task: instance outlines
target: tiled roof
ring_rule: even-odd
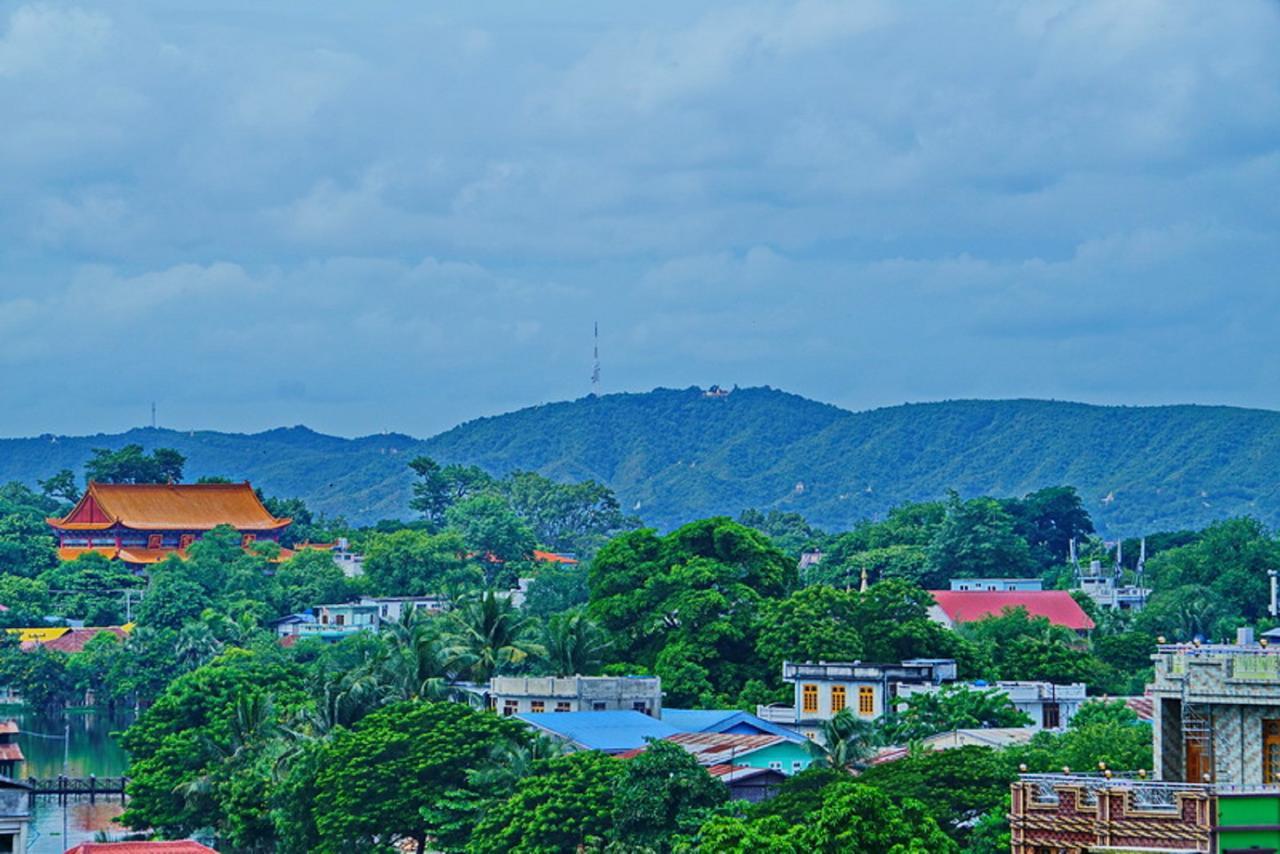
[[[1122,699],[1127,707],[1135,713],[1140,720],[1151,722],[1154,716],[1154,701],[1152,697],[1144,695],[1142,696],[1130,696],[1116,699]]]
[[[20,746],[15,743],[0,743],[0,761],[5,761],[24,762],[25,758]]]
[[[702,765],[731,764],[734,758],[785,742],[782,737],[771,735],[755,735],[712,733],[680,733],[666,737],[664,740],[677,744],[696,756]]]
[[[272,517],[248,483],[230,484],[105,484],[92,482],[76,507],[65,518],[48,520],[54,527],[74,530],[119,524],[137,530],[209,530],[223,523],[240,530],[268,530],[287,526],[292,520]]]
[[[533,550],[533,558],[538,562],[557,563],[571,565],[577,564],[579,561],[573,558],[563,555],[555,553],[538,550]]]
[[[46,649],[68,653],[78,653],[83,651],[86,644],[103,632],[115,634],[122,642],[129,635],[122,627],[112,627],[95,627],[73,628],[55,639],[47,641],[42,644]]]
[[[793,742],[802,743],[806,741],[805,737],[799,733],[780,725],[769,722],[753,714],[737,710],[696,710],[664,708],[662,710],[662,720],[673,725],[682,732],[705,732],[776,735]]]
[[[930,592],[938,606],[953,623],[973,622],[989,616],[1000,616],[1005,609],[1024,607],[1030,617],[1046,617],[1051,623],[1075,630],[1091,630],[1095,625],[1068,591],[1059,590],[1047,591],[945,591],[935,590]]]
[[[174,841],[142,841],[109,843],[87,842],[66,850],[63,854],[217,854],[216,850],[192,840],[176,840]]]
[[[19,727],[17,721],[10,719],[11,720],[0,721],[0,734],[14,734],[19,732]]]
[[[523,713],[516,715],[519,720],[551,734],[561,737],[582,748],[598,750],[609,753],[617,753],[645,746],[648,739],[658,739],[677,734],[677,730],[669,724],[637,711],[623,710],[619,711],[598,711]]]

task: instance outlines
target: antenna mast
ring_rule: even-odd
[[[155,430],[157,426],[156,409],[156,404],[153,400],[151,403],[151,428]]]
[[[592,389],[592,396],[599,396],[600,382],[601,372],[600,367],[598,341],[598,321],[593,323],[594,329],[593,356],[593,369],[591,377]]]

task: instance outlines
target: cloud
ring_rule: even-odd
[[[276,3],[174,14],[159,0],[91,9],[61,2],[17,6],[0,21],[0,100],[7,105],[0,160],[0,433],[123,427],[153,398],[187,426],[241,428],[302,421],[347,434],[390,427],[423,434],[479,414],[583,393],[590,372],[590,323],[601,320],[607,388],[763,381],[853,407],[932,397],[1038,394],[1106,401],[1201,400],[1274,406],[1265,379],[1280,372],[1272,331],[1280,160],[1280,10],[1261,0],[1206,7],[1150,2],[947,3],[581,4],[550,8],[390,7]],[[129,383],[106,383],[86,366],[104,364]]]

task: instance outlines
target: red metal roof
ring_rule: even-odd
[[[18,744],[10,743],[6,744],[0,743],[0,761],[5,761],[24,762],[25,758],[23,752]]]
[[[218,854],[216,850],[192,840],[175,840],[173,841],[143,841],[108,843],[87,842],[66,850],[63,854]]]
[[[47,641],[42,644],[46,649],[69,653],[76,653],[83,652],[85,645],[100,633],[105,632],[113,633],[122,641],[128,638],[128,633],[122,627],[95,627],[73,628],[55,639]]]
[[[1050,591],[930,591],[937,604],[953,623],[973,622],[989,616],[999,616],[1007,609],[1024,608],[1029,616],[1047,618],[1051,623],[1079,631],[1092,629],[1096,626],[1067,591],[1054,590]]]

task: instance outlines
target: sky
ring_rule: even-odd
[[[424,437],[471,418],[590,393],[592,324],[599,321],[602,392],[717,384],[769,385],[856,410],[925,399],[1035,397],[1117,404],[1186,402],[1280,408],[1280,10],[1276,2],[1085,2],[383,3],[116,0],[110,3],[0,4],[0,435],[112,432],[148,423],[153,400],[161,427],[250,431],[297,423],[344,436],[394,430]]]

